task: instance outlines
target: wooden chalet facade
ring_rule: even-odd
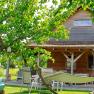
[[[89,73],[94,72],[94,23],[92,23],[91,16],[89,12],[90,11],[85,11],[81,9],[78,9],[64,24],[67,29],[69,29],[70,33],[69,38],[69,40],[63,41],[62,40],[58,41],[51,40],[46,44],[42,45],[38,45],[50,51],[51,51],[52,55],[52,56],[55,60],[55,63],[53,63],[50,61],[48,61],[48,68],[53,68],[55,70],[66,70],[71,72],[72,75],[74,72],[79,73]],[[34,46],[33,44],[32,46]]]

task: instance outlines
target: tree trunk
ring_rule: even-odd
[[[27,66],[27,61],[23,53],[22,52],[22,57],[24,61],[24,66]]]
[[[6,74],[6,81],[10,80],[9,79],[9,72],[10,60],[10,56],[7,63]]]
[[[37,71],[38,74],[41,79],[41,80],[46,87],[54,94],[59,94],[57,93],[53,90],[52,91],[51,86],[48,85],[45,81],[43,77],[41,71],[41,67],[40,69],[38,65],[36,65]]]
[[[2,39],[0,35],[0,51],[2,51],[5,47]]]

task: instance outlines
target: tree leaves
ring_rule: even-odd
[[[61,40],[68,39],[68,30],[65,29],[63,25],[64,22],[75,12],[78,7],[83,6],[81,7],[85,10],[87,10],[88,7],[91,11],[93,17],[92,17],[94,20],[94,4],[93,0],[61,0],[59,6],[58,4],[58,0],[52,0],[51,4],[52,3],[53,3],[51,7],[49,9],[47,6],[46,1],[48,4],[48,1],[46,0],[7,0],[9,1],[2,0],[0,3],[0,32],[2,40],[4,45],[2,45],[6,50],[9,46],[11,47],[13,52],[19,53],[21,56],[22,52],[26,58],[29,57],[30,55],[27,50],[27,44],[33,42],[38,44],[42,44],[49,40],[51,39],[49,38],[53,38],[57,40]],[[57,5],[59,7],[53,7]],[[27,55],[28,53],[28,56]]]

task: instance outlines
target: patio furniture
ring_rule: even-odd
[[[29,67],[25,67],[21,70],[23,71],[22,76],[22,83],[27,85],[29,93],[30,94],[32,87],[32,82],[31,69]]]
[[[63,90],[63,87],[64,83],[62,82],[57,81],[53,80],[51,83],[51,85],[52,89],[56,89],[56,91]]]
[[[42,83],[38,75],[32,75],[32,88],[39,89],[42,87]]]
[[[17,81],[22,80],[22,71],[23,73],[22,69],[19,69],[18,73],[17,74]]]
[[[19,69],[19,70],[17,74],[17,81],[21,81],[22,79],[23,73],[23,69]],[[32,70],[30,69],[32,75],[36,75],[36,70]]]
[[[29,93],[30,93],[32,88],[38,89],[41,88],[42,84],[40,81],[40,79],[38,75],[32,75],[31,73],[31,69],[28,67],[24,67],[22,71],[23,71],[23,75],[22,80],[23,84],[26,84],[28,88]]]
[[[51,85],[52,89],[56,89],[58,92],[60,85],[60,83],[58,81],[52,80]]]

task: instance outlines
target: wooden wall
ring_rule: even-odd
[[[89,11],[85,11],[81,9],[76,12],[75,13],[75,14],[70,17],[64,24],[64,26],[70,30],[72,30],[70,29],[74,27],[73,24],[74,20],[85,19],[91,19],[91,15]],[[92,27],[93,29],[94,27],[94,23]]]
[[[66,66],[65,61],[66,61],[64,55],[60,52],[52,52],[52,56],[55,60],[55,62],[53,64],[50,60],[48,63],[48,67],[51,67],[55,70],[64,70],[65,68],[65,64]]]
[[[88,62],[87,53],[85,53],[76,63],[76,72],[83,73],[87,73],[88,71]]]
[[[50,60],[48,63],[48,68],[53,68],[55,70],[66,70],[66,59],[63,54],[64,53],[58,52],[52,52],[52,56],[55,60],[55,61],[53,64]],[[85,53],[82,57],[81,55],[81,59],[80,57],[76,63],[76,70],[73,72],[80,73],[87,73],[91,71],[88,67],[88,53]],[[75,55],[78,56],[79,55],[79,51],[77,54],[77,51]]]

